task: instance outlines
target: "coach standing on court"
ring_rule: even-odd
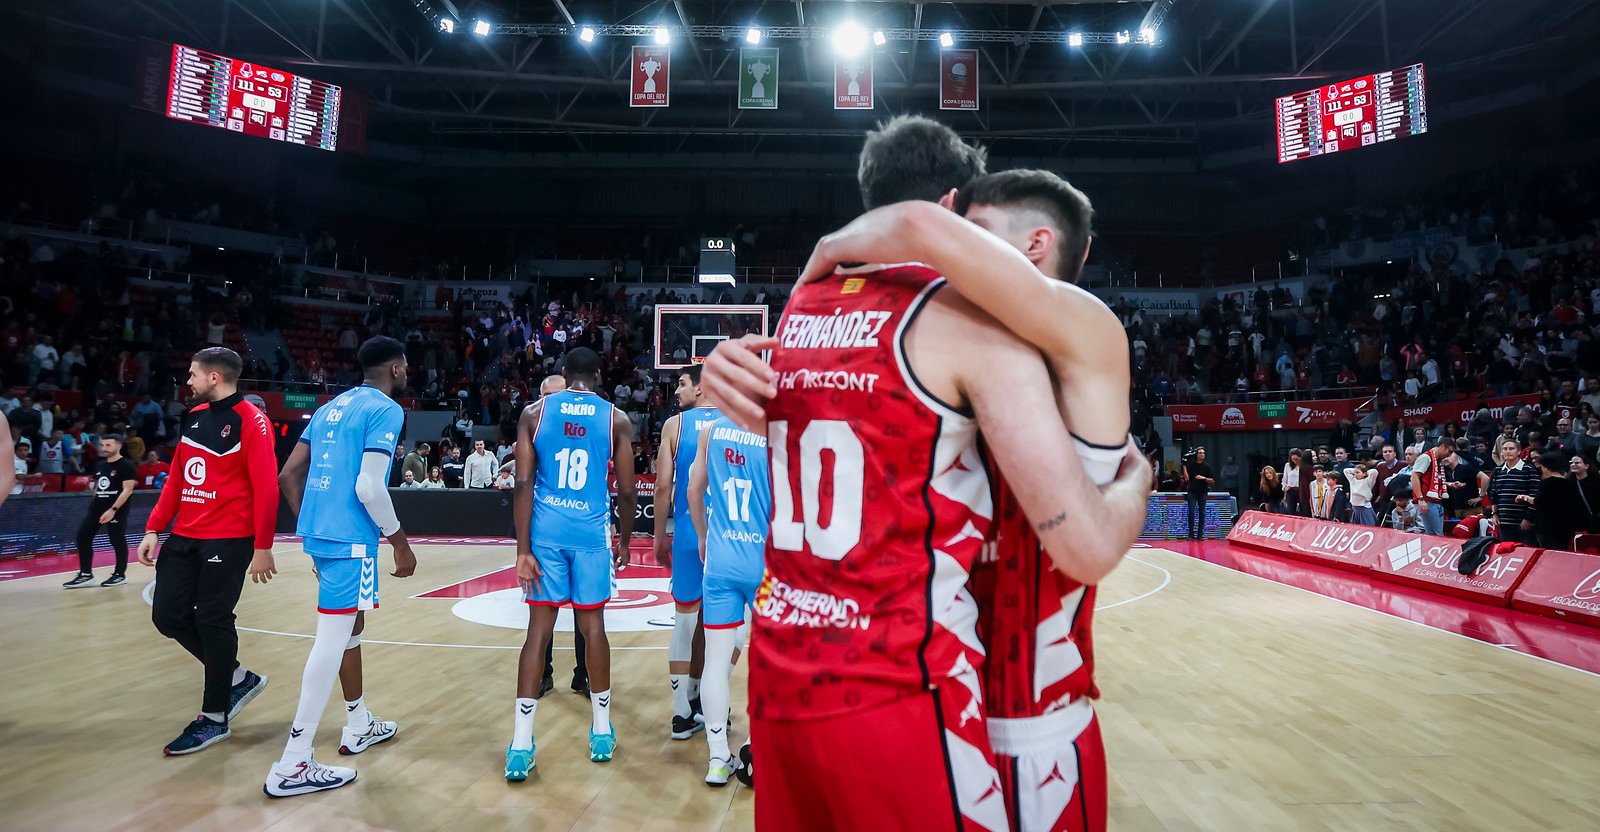
[[[243,669],[237,662],[238,641],[234,610],[253,559],[269,561],[279,496],[274,442],[267,417],[236,390],[243,363],[232,349],[214,347],[199,351],[191,362],[188,383],[199,403],[184,416],[169,480],[149,518],[138,551],[140,563],[157,566],[152,618],[159,632],[176,641],[204,664],[205,685],[201,713],[163,750],[167,756],[197,752],[230,736],[228,721],[266,686],[266,678]],[[172,533],[157,559],[158,533],[171,523]]]

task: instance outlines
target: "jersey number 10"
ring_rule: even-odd
[[[573,490],[581,490],[587,482],[589,456],[587,450],[580,448],[562,448],[554,457],[560,465],[558,476],[558,488]]]
[[[807,424],[799,439],[799,501],[804,522],[794,521],[796,496],[792,490],[789,474],[788,420],[778,420],[768,423],[774,500],[771,539],[774,547],[788,551],[801,551],[807,544],[814,555],[829,560],[840,561],[859,543],[861,535],[864,476],[864,448],[849,422],[838,420],[815,420]],[[821,487],[824,450],[833,453],[831,484],[832,508],[830,522],[825,528],[821,524]]]

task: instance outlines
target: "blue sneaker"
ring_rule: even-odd
[[[163,753],[167,756],[174,756],[195,753],[224,740],[228,739],[231,734],[228,723],[213,721],[203,716],[199,716],[185,728],[181,734],[164,748]]]
[[[617,742],[614,729],[606,734],[597,734],[591,729],[589,736],[592,762],[609,762],[613,757]]]
[[[519,750],[507,748],[504,776],[507,781],[516,782],[524,781],[530,772],[535,768],[534,755],[534,749]]]
[[[259,695],[266,688],[268,677],[247,671],[244,680],[231,688],[228,719],[232,720],[239,714],[243,707]]]

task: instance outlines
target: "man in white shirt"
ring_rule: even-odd
[[[408,470],[403,473],[400,488],[409,489],[424,487],[416,480],[413,472]]]
[[[494,478],[498,465],[494,455],[488,452],[482,440],[476,440],[474,444],[474,452],[467,457],[465,461],[463,476],[466,488],[473,489],[484,489],[492,487]]]
[[[51,336],[46,335],[41,337],[40,342],[32,349],[33,366],[37,372],[30,372],[30,385],[35,384],[41,377],[51,381],[55,380],[59,355],[52,343]]]

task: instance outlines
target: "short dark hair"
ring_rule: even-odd
[[[1551,449],[1540,454],[1538,461],[1541,467],[1554,471],[1565,472],[1570,464],[1570,460],[1573,454]]]
[[[202,349],[194,355],[193,362],[218,373],[222,376],[224,382],[231,384],[237,382],[243,369],[243,362],[238,353],[229,348],[220,346]]]
[[[894,118],[868,133],[859,159],[858,180],[864,205],[868,209],[909,200],[937,201],[945,194],[984,174],[986,169],[986,150],[980,145],[968,144],[951,128],[926,117],[905,114]]]
[[[698,386],[701,382],[703,368],[703,364],[692,364],[682,369],[681,373],[689,376],[692,384]]]
[[[405,356],[404,344],[393,338],[381,335],[370,338],[360,346],[357,352],[357,359],[364,372],[384,365],[396,360],[403,360]]]
[[[983,175],[961,187],[954,204],[958,213],[965,215],[973,204],[1035,210],[1044,215],[1059,233],[1057,248],[1061,262],[1059,279],[1075,284],[1080,278],[1082,262],[1091,236],[1094,210],[1087,196],[1052,171],[1021,169]]]
[[[121,434],[113,433],[108,433],[100,436],[101,441],[109,440],[117,442],[119,444],[125,444],[125,438]]]
[[[567,352],[562,367],[562,374],[570,381],[575,376],[581,376],[587,378],[598,377],[600,369],[600,360],[598,355],[594,350],[584,347],[578,347]]]

